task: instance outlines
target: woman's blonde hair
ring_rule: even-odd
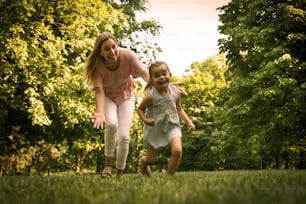
[[[111,33],[107,32],[103,32],[97,37],[92,51],[91,52],[86,61],[85,68],[85,84],[90,87],[94,86],[93,85],[94,74],[98,64],[100,62],[101,58],[100,54],[101,50],[101,47],[104,41],[105,41],[109,39],[113,39],[118,46],[118,42],[117,40]]]
[[[144,93],[147,94],[148,94],[149,90],[151,89],[153,85],[152,84],[152,69],[161,65],[165,65],[170,73],[170,70],[167,64],[168,63],[166,63],[162,61],[157,61],[153,63],[149,66],[148,70],[149,72],[150,81],[149,81],[144,89]]]

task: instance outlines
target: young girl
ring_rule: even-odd
[[[147,155],[141,158],[142,172],[146,175],[150,176],[151,172],[150,165],[156,162],[158,148],[170,145],[171,151],[171,156],[169,160],[167,171],[168,175],[174,175],[179,165],[182,155],[182,144],[181,139],[182,135],[179,120],[180,117],[188,126],[190,131],[195,130],[195,126],[182,108],[181,103],[180,93],[176,85],[170,83],[171,75],[172,75],[166,63],[158,61],[149,66],[149,70],[150,80],[145,89],[146,94],[138,108],[137,112],[145,124],[144,137],[144,147],[147,148]]]

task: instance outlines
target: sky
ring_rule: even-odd
[[[148,0],[148,12],[140,14],[139,18],[148,20],[153,19],[160,23],[163,27],[158,42],[163,52],[158,55],[157,60],[165,61],[168,65],[173,75],[182,76],[185,74],[184,70],[190,67],[193,62],[202,62],[209,57],[218,54],[217,40],[223,36],[218,31],[218,25],[220,24],[218,16],[219,11],[215,9],[226,4],[231,0]]]

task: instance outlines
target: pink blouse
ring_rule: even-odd
[[[136,86],[135,83],[131,77],[131,74],[135,76],[135,77],[139,77],[145,70],[142,64],[136,55],[136,54],[129,50],[120,48],[119,50],[120,64],[117,70],[112,71],[106,68],[102,61],[98,66],[95,72],[94,87],[102,87],[105,93],[105,95],[118,104],[127,99],[131,97]]]

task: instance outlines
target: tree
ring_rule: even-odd
[[[158,38],[160,34],[162,27],[159,23],[154,20],[144,20],[140,21],[136,18],[138,13],[144,12],[148,11],[146,6],[148,2],[147,0],[120,0],[118,1],[108,0],[104,2],[110,3],[113,7],[122,10],[125,15],[129,17],[128,20],[128,26],[123,30],[118,30],[115,35],[122,39],[119,44],[123,47],[125,47],[134,51],[138,54],[139,59],[147,66],[153,61],[154,61],[158,53],[162,51],[158,44]]]
[[[186,168],[183,170],[188,170],[192,169],[197,170],[213,170],[221,168],[220,157],[221,147],[220,143],[222,142],[219,137],[219,132],[222,125],[218,119],[217,115],[218,111],[223,105],[224,100],[220,90],[227,86],[224,74],[227,68],[224,54],[209,57],[209,58],[202,62],[195,62],[191,64],[190,70],[187,70],[190,74],[184,76],[183,79],[188,96],[182,98],[182,103],[185,110],[190,115],[196,126],[196,131],[192,133],[188,132],[187,128],[183,128],[183,134],[184,156],[182,160],[181,168]]]
[[[234,0],[219,9],[222,13],[219,16],[222,23],[218,30],[227,37],[219,40],[220,50],[225,53],[229,63],[227,75],[231,83],[227,93],[228,99],[224,107],[226,133],[228,140],[228,146],[232,145],[229,141],[233,138],[240,138],[235,140],[235,145],[239,145],[236,150],[236,154],[250,155],[261,160],[264,167],[272,166],[276,168],[283,166],[288,168],[290,163],[296,166],[291,158],[298,157],[301,162],[305,159],[306,133],[305,125],[306,121],[305,112],[306,91],[305,34],[306,27],[305,14],[306,2],[302,0],[293,1],[285,0],[259,0],[255,1],[247,0]]]
[[[81,160],[87,158],[86,154],[90,152],[104,147],[95,144],[100,143],[102,135],[99,131],[94,130],[88,118],[94,111],[93,93],[83,85],[83,70],[84,62],[93,45],[98,34],[103,31],[109,31],[117,34],[124,33],[124,29],[130,31],[128,16],[123,13],[121,9],[112,7],[110,3],[91,0],[68,1],[60,0],[55,1],[31,0],[26,2],[15,0],[0,2],[0,27],[0,48],[1,77],[0,90],[0,118],[0,163],[4,161],[13,161],[13,156],[20,165],[14,163],[15,169],[18,165],[17,171],[22,171],[27,166],[33,165],[36,159],[34,153],[40,142],[46,144],[50,143],[61,152],[66,152],[66,161],[71,167],[75,167],[75,162],[67,154],[72,153]],[[22,159],[26,153],[28,159]],[[40,151],[45,151],[40,147]]]

